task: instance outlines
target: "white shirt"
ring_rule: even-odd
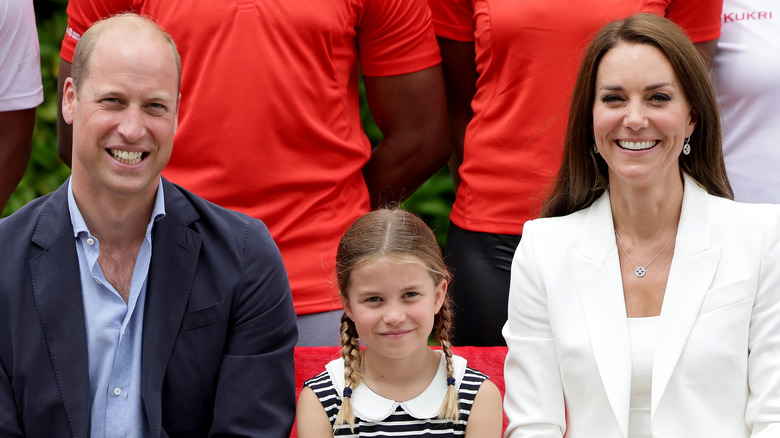
[[[723,147],[728,175],[737,201],[780,203],[780,108],[780,3],[775,0],[724,0],[722,17],[722,31],[715,60],[714,74],[723,122]]]
[[[39,105],[43,100],[43,89],[41,75],[40,52],[32,0],[0,0],[0,111],[12,111],[33,108]]]

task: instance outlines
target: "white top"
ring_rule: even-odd
[[[738,201],[780,203],[780,124],[777,119],[780,114],[780,3],[775,0],[725,0],[723,6],[722,34],[719,40],[714,73],[723,122],[723,147],[728,175]]]
[[[659,316],[642,318],[628,318],[628,325],[631,348],[632,369],[631,378],[631,397],[630,401],[628,438],[652,438],[650,425],[651,415],[651,394],[653,359],[660,320]]]
[[[0,111],[10,111],[33,108],[39,105],[43,100],[43,91],[41,75],[40,52],[32,0],[0,0]]]
[[[446,360],[443,354],[439,350],[440,362],[436,374],[427,388],[419,396],[407,401],[396,401],[385,398],[377,394],[361,381],[351,395],[353,410],[356,416],[374,422],[382,421],[392,414],[399,406],[411,416],[418,419],[433,418],[437,416],[445,398],[447,390],[447,381]],[[326,370],[338,394],[342,394],[345,383],[343,358],[329,362],[326,366]],[[456,391],[459,387],[466,371],[466,359],[453,355],[453,376],[456,380]]]

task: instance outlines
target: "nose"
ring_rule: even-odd
[[[134,143],[142,138],[146,130],[142,110],[134,106],[130,106],[122,113],[118,128],[118,132],[124,139],[130,143]]]
[[[392,304],[387,306],[383,317],[383,321],[386,325],[391,326],[396,326],[404,322],[406,318],[406,313],[401,305],[397,304]]]
[[[638,130],[647,127],[648,124],[645,112],[645,108],[640,102],[631,102],[626,107],[626,112],[623,123],[625,127],[634,130]]]

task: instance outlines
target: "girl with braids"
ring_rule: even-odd
[[[498,389],[485,375],[467,366],[465,359],[451,353],[449,335],[452,325],[452,312],[447,290],[450,277],[433,233],[422,220],[409,212],[385,209],[371,212],[357,219],[342,238],[338,247],[336,274],[344,309],[341,332],[342,358],[329,362],[324,372],[305,382],[298,401],[297,432],[300,438],[332,436],[374,436],[499,437],[502,425],[501,399]],[[428,348],[428,339],[432,331],[434,339],[442,345],[441,352]]]

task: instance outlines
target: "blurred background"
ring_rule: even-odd
[[[44,101],[37,109],[31,158],[25,175],[0,216],[4,217],[12,213],[34,198],[55,190],[69,175],[69,170],[60,160],[56,151],[56,93],[60,45],[66,28],[67,20],[66,12],[67,0],[34,0],[41,53],[42,76],[45,96]],[[449,214],[454,198],[453,184],[446,165],[404,203],[404,208],[418,214],[433,228],[439,242],[443,246],[449,224]],[[361,82],[361,114],[366,132],[374,145],[381,140],[381,133],[374,123],[364,97],[364,91]]]

